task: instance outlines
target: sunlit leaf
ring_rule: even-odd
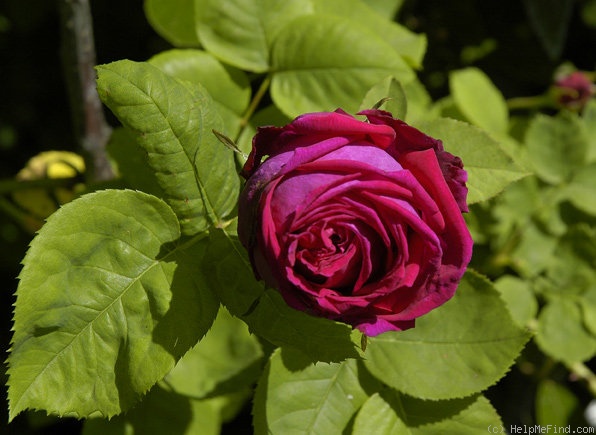
[[[394,77],[389,77],[374,86],[369,90],[360,106],[360,110],[372,109],[376,103],[386,98],[380,108],[389,112],[395,117],[403,120],[406,118],[407,108],[407,102],[404,90],[400,83]]]
[[[578,118],[574,115],[564,113],[556,117],[552,117],[544,115],[537,115],[532,121],[526,133],[525,140],[529,154],[537,175],[543,180],[552,184],[559,184],[565,181],[569,181],[576,170],[585,163],[588,145],[587,138]]]
[[[424,399],[447,399],[467,396],[484,390],[502,377],[514,361],[529,337],[528,333],[513,323],[507,309],[496,291],[488,281],[468,270],[454,297],[444,305],[417,319],[415,328],[400,332],[389,332],[370,338],[364,362],[373,375],[385,383],[409,395]]]
[[[242,114],[246,109],[249,103],[251,91],[248,79],[244,72],[233,67],[223,64],[210,53],[201,50],[187,49],[175,49],[162,52],[152,57],[148,62],[159,68],[168,75],[202,85],[209,93],[214,101],[229,109],[238,115]]]
[[[466,117],[470,122],[492,133],[506,133],[508,128],[508,109],[504,98],[500,92],[487,76],[479,69],[470,67],[462,70],[452,71],[449,77],[450,88],[454,100],[458,108]]]
[[[502,190],[509,184],[528,174],[518,167],[515,163],[501,148],[498,143],[481,130],[469,124],[451,119],[442,118],[429,121],[421,121],[415,125],[425,133],[435,138],[442,140],[446,151],[461,158],[465,169],[468,173],[468,203],[474,203],[488,199],[494,196]]]
[[[233,153],[219,143],[212,130],[221,131],[221,119],[215,109],[211,98],[200,85],[179,81],[147,63],[124,60],[105,65],[98,66],[98,90],[102,100],[128,129],[134,132],[138,142],[148,154],[148,162],[155,172],[159,183],[164,191],[166,200],[179,217],[183,233],[191,235],[203,231],[211,225],[220,225],[225,218],[231,214],[236,205],[239,182],[236,172]]]
[[[302,353],[283,348],[274,352],[258,384],[253,411],[256,434],[340,434],[361,405],[365,402],[368,396],[365,390],[367,385],[361,385],[361,368],[354,359],[338,363],[314,363]],[[375,386],[375,382],[371,378],[369,386]]]
[[[249,71],[262,72],[269,70],[271,65],[270,52],[273,42],[282,27],[297,17],[312,12],[311,2],[307,0],[229,0],[225,1],[215,0],[195,0],[195,9],[197,29],[201,42],[208,51],[229,64]]]
[[[79,417],[94,415],[112,416],[127,409],[156,382],[167,374],[179,358],[204,335],[215,317],[219,303],[209,289],[200,286],[192,273],[204,254],[204,245],[197,239],[179,245],[180,230],[176,215],[163,201],[141,192],[106,190],[84,196],[66,205],[52,216],[33,241],[25,258],[17,294],[12,345],[9,361],[9,397],[11,418],[24,409],[43,409],[60,415],[73,414]]]
[[[416,34],[396,22],[391,18],[387,19],[375,12],[371,6],[370,1],[352,0],[316,0],[314,3],[314,12],[322,14],[333,15],[349,19],[356,24],[364,26],[379,35],[402,57],[414,68],[420,68],[426,49],[427,43],[425,35],[421,34]],[[391,7],[391,1],[388,1],[386,7]]]
[[[194,9],[194,0],[145,0],[144,8],[147,19],[155,31],[175,46],[186,47],[195,47],[199,45],[197,34],[196,36],[194,17],[193,13]]]
[[[389,44],[372,31],[348,19],[330,15],[315,14],[298,18],[281,30],[272,48],[272,62],[274,73],[271,86],[271,95],[277,106],[288,116],[293,117],[306,112],[335,110],[338,106],[351,113],[356,112],[366,93],[374,85],[383,79],[392,75],[404,85],[414,78],[414,73]]]

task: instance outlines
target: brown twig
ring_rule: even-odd
[[[106,145],[111,133],[111,129],[106,122],[96,88],[94,67],[96,62],[91,13],[88,0],[59,0],[62,32],[62,54],[64,65],[64,71],[71,103],[71,109],[75,136],[86,163],[86,178],[88,182],[94,182],[111,180],[114,176],[106,151]]]

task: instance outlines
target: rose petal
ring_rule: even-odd
[[[253,141],[252,150],[242,170],[242,175],[248,179],[259,167],[264,156],[274,157],[280,153],[295,149],[299,146],[304,147],[316,143],[318,149],[318,143],[330,138],[346,138],[350,141],[366,139],[366,142],[375,144],[381,148],[386,148],[395,138],[395,131],[386,126],[364,123],[343,112],[323,112],[303,115],[298,117],[290,124],[284,127],[262,127],[258,129]]]

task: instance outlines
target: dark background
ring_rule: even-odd
[[[562,33],[548,41],[541,40],[536,26],[529,17],[528,7],[533,1],[511,0],[406,0],[397,18],[414,31],[426,34],[429,42],[424,69],[419,75],[435,99],[447,95],[447,72],[451,70],[473,65],[485,71],[507,98],[542,94],[552,82],[554,71],[562,62],[570,62],[580,69],[593,71],[596,64],[596,30],[586,17],[588,1],[574,1],[568,21],[561,14],[550,29],[563,29]],[[46,150],[76,150],[60,55],[60,25],[57,2],[50,0],[0,0],[0,180],[12,178],[31,156]],[[170,46],[151,29],[144,16],[142,0],[96,0],[91,2],[94,23],[97,58],[100,64],[126,58],[141,61]],[[21,260],[32,236],[0,210],[0,349],[5,350],[9,348],[12,307]],[[519,424],[532,415],[534,390],[520,373],[513,370],[509,376],[489,391],[488,395],[507,424]],[[62,421],[52,425],[35,428],[26,415],[20,415],[9,427],[11,434],[79,433],[80,423],[74,421]],[[0,433],[4,432],[7,419],[6,404],[0,405]],[[542,0],[547,21],[550,6],[563,0]],[[6,367],[1,366],[2,396],[5,400]],[[244,427],[250,428],[250,413],[246,412],[239,417]],[[239,433],[238,426],[230,425],[223,429],[230,433]],[[576,391],[582,402],[589,400],[583,391]],[[553,49],[559,43],[560,50]]]

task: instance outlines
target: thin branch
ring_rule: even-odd
[[[88,182],[103,181],[113,179],[114,175],[106,151],[106,145],[111,133],[111,129],[106,122],[100,100],[96,90],[95,74],[94,67],[96,62],[91,13],[88,0],[59,0],[62,29],[62,54],[64,65],[64,72],[71,103],[71,110],[75,136],[86,163],[86,178]]]
[[[235,141],[236,142],[238,141],[243,131],[247,126],[251,118],[268,89],[271,82],[271,75],[267,75],[264,79],[256,93],[252,99],[240,122],[240,129],[236,136]]]

